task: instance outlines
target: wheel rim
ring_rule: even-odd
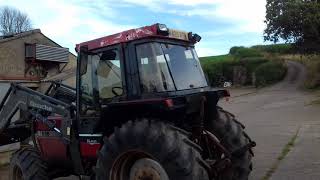
[[[15,166],[13,172],[13,180],[23,180],[24,179],[22,173],[21,169],[17,166]]]
[[[154,160],[148,158],[144,158],[135,162],[130,171],[130,180],[169,180],[167,173],[165,171],[159,163]]]
[[[144,152],[138,151],[129,151],[125,153],[124,153],[117,158],[112,167],[110,174],[110,179],[113,180],[129,180],[127,179],[134,180],[169,180],[168,176],[166,172],[163,167],[148,154]]]

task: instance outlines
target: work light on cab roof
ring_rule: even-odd
[[[78,44],[76,46],[76,50],[78,53],[80,46],[87,46],[89,50],[96,49],[116,44],[123,43],[135,40],[146,38],[154,37],[158,38],[171,39],[186,41],[190,42],[190,43],[194,44],[200,41],[201,37],[197,34],[195,34],[191,32],[187,32],[179,30],[177,30],[169,28],[164,24],[157,23],[150,26],[140,27],[142,28],[133,29],[125,31],[115,34],[96,39]]]

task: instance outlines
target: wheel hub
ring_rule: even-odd
[[[164,169],[153,157],[146,153],[141,151],[132,150],[125,153],[124,153],[117,158],[112,167],[111,172],[110,179],[115,180],[124,180],[128,179],[133,180],[169,180],[168,176],[165,170]]]
[[[160,180],[160,175],[157,171],[152,168],[148,167],[144,167],[144,168],[138,170],[135,174],[133,178],[133,180]]]
[[[147,158],[143,158],[135,162],[130,171],[130,179],[135,180],[169,180],[167,173],[165,171],[159,163],[151,159]]]

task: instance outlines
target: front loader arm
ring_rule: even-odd
[[[29,113],[31,117],[26,120],[29,121],[34,119],[40,121],[44,123],[51,129],[58,133],[64,140],[69,141],[70,139],[71,117],[70,110],[72,106],[61,101],[45,95],[31,89],[22,86],[17,84],[12,84],[5,96],[0,105],[0,134],[14,123],[16,123],[11,120],[18,110]],[[56,128],[52,122],[47,120],[47,117],[56,114],[62,116],[63,120],[63,124],[61,129]]]

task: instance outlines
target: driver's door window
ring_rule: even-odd
[[[80,90],[81,88],[81,103],[83,106],[85,113],[89,109],[96,109],[102,100],[107,100],[123,94],[122,75],[122,69],[120,57],[119,49],[111,49],[96,53],[92,53],[88,55],[87,59],[86,68],[81,77]]]
[[[121,65],[119,55],[119,51],[115,49],[111,50],[104,51],[101,55],[99,60],[96,64],[97,87],[97,88],[99,92],[99,98],[102,99],[107,99],[122,95],[123,93],[122,81],[121,70]]]

